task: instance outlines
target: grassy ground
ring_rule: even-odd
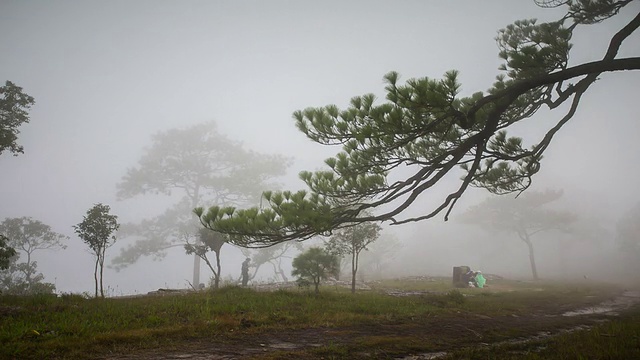
[[[215,350],[244,357],[275,358],[343,358],[392,357],[404,354],[454,349],[464,358],[492,358],[473,346],[477,343],[499,341],[544,330],[578,325],[578,319],[543,316],[559,314],[567,310],[598,303],[620,290],[610,286],[587,284],[569,285],[556,283],[496,281],[487,289],[452,289],[447,278],[433,281],[391,280],[372,284],[373,290],[350,294],[345,288],[325,287],[319,296],[300,290],[261,292],[235,287],[226,288],[213,292],[131,298],[88,299],[77,295],[27,297],[0,297],[0,355],[1,359],[100,358],[134,354],[133,358],[157,358],[159,354],[187,349],[209,351],[215,343]],[[602,329],[564,335],[544,344],[545,351],[555,346],[565,349],[574,341],[598,344],[594,339],[604,341],[623,352],[637,344],[638,327],[632,324],[639,316],[635,315],[602,325]],[[391,290],[425,292],[408,296],[389,296]],[[509,357],[512,352],[506,345],[503,354]]]

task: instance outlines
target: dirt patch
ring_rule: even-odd
[[[154,359],[184,359],[195,360],[244,359],[268,357],[272,359],[317,358],[312,349],[330,349],[345,346],[356,349],[357,353],[349,353],[349,358],[364,358],[435,359],[445,356],[448,351],[474,346],[495,346],[500,344],[533,341],[580,329],[586,329],[623,310],[640,303],[640,292],[625,292],[621,296],[598,305],[582,309],[556,309],[552,313],[549,308],[522,316],[510,315],[493,317],[469,313],[461,313],[443,316],[427,316],[346,327],[323,327],[263,333],[257,327],[250,333],[238,334],[220,339],[191,341],[180,344],[178,350],[168,351],[145,351],[132,354],[104,357],[111,360]],[[395,344],[405,344],[397,350],[404,353],[394,353]],[[606,308],[607,311],[586,310]],[[415,351],[406,350],[414,347]]]
[[[477,317],[470,314],[457,317],[406,319],[401,321],[336,328],[314,328],[282,331],[277,333],[244,335],[222,341],[211,340],[210,342],[196,341],[182,344],[180,351],[164,352],[152,351],[105,358],[114,360],[145,359],[180,359],[203,360],[259,358],[268,354],[272,358],[295,358],[295,352],[321,347],[360,344],[370,344],[372,349],[399,341],[420,344],[430,344],[437,352],[407,354],[397,357],[405,359],[424,359],[435,358],[444,351],[476,344],[494,344],[498,342],[524,340],[534,335],[545,333],[549,336],[578,326],[591,325],[597,322],[596,317],[526,316]],[[375,357],[379,355],[373,350],[367,355]]]

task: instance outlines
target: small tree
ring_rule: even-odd
[[[8,242],[8,238],[1,234],[0,235],[0,270],[4,270],[9,268],[11,262],[10,259],[16,255],[16,250],[9,246]]]
[[[45,276],[37,273],[37,265],[33,258],[34,253],[41,250],[53,250],[67,248],[63,243],[68,237],[53,231],[50,226],[43,223],[30,217],[23,217],[19,218],[6,218],[0,225],[0,233],[5,234],[9,245],[20,253],[25,256],[24,262],[17,262],[22,257],[18,256],[11,259],[10,264],[7,269],[2,275],[2,288],[7,292],[19,294],[29,294],[37,292],[41,293],[46,289],[54,290],[53,284],[47,284],[41,283]]]
[[[378,239],[381,228],[377,223],[361,223],[355,226],[337,230],[327,243],[327,251],[338,256],[351,256],[351,292],[355,293],[356,278],[360,253],[369,245]]]
[[[98,203],[88,210],[82,222],[72,227],[81,239],[85,242],[96,257],[94,272],[95,286],[95,297],[98,297],[98,284],[100,291],[100,296],[104,298],[103,281],[103,274],[105,255],[106,249],[114,244],[116,239],[114,233],[118,230],[119,226],[116,215],[109,214],[110,206]]]
[[[299,282],[310,282],[314,284],[316,294],[319,294],[319,285],[321,281],[327,278],[338,270],[338,260],[336,256],[327,252],[319,247],[313,247],[294,258],[292,265],[293,267],[292,275],[297,276]]]
[[[188,255],[194,254],[204,261],[214,275],[214,288],[218,290],[220,281],[221,271],[220,254],[221,248],[227,241],[227,236],[223,234],[203,228],[199,229],[199,240],[197,244],[192,244],[187,242],[184,246],[185,250]],[[216,268],[214,268],[207,256],[208,251],[212,251],[215,253],[216,261]],[[198,288],[200,284],[192,284],[193,287]]]
[[[19,132],[18,128],[24,123],[29,123],[29,117],[28,111],[35,102],[33,98],[22,91],[22,88],[17,86],[10,81],[6,81],[5,86],[0,87],[0,155],[7,149],[15,156],[23,152],[23,147],[17,144],[17,136]]]

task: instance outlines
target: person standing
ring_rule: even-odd
[[[250,258],[249,259],[248,256],[242,264],[241,273],[242,281],[242,285],[243,287],[247,286],[249,279],[249,270]]]

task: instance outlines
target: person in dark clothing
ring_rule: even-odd
[[[246,259],[242,264],[241,272],[242,282],[242,286],[247,286],[249,279],[249,268],[250,258],[246,258]]]
[[[475,286],[474,282],[475,272],[471,270],[470,269],[467,273],[463,274],[462,279],[462,280],[465,285],[465,287],[471,287]]]

